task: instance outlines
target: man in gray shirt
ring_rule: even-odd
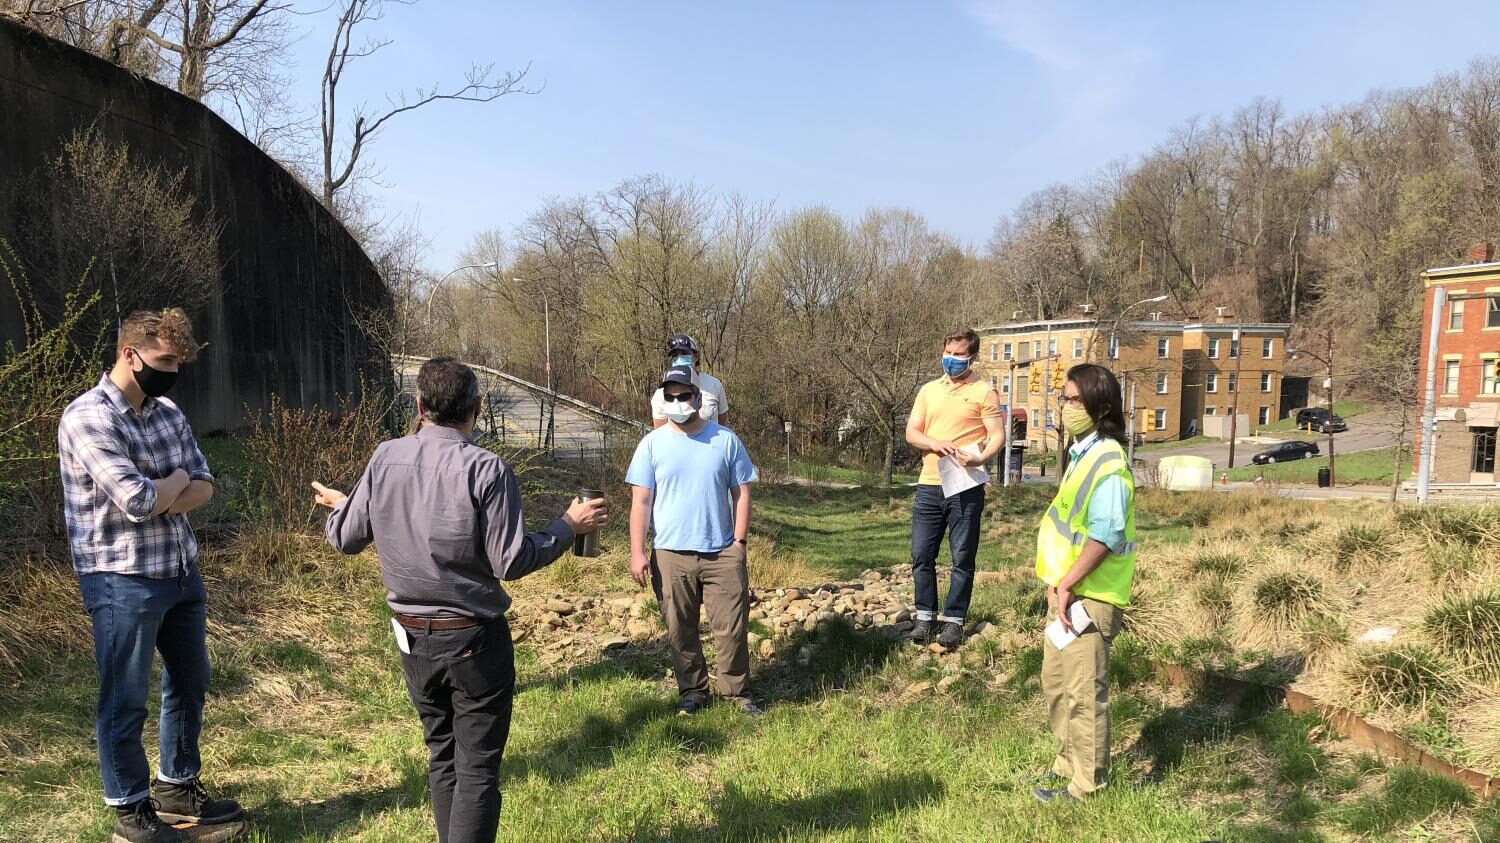
[[[347,495],[314,482],[317,503],[333,509],[325,526],[328,543],[345,554],[359,553],[373,541],[377,550],[410,699],[421,717],[429,753],[429,783],[440,843],[494,843],[500,811],[498,771],[509,730],[515,677],[511,636],[504,615],[511,601],[499,581],[517,579],[547,566],[569,548],[575,535],[594,532],[606,523],[609,506],[603,500],[576,501],[542,532],[526,533],[519,484],[513,472],[497,455],[470,442],[482,398],[474,371],[450,357],[426,361],[418,373],[418,412],[424,422],[415,434],[380,444],[352,492]]]

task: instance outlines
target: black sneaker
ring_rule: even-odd
[[[151,785],[157,802],[157,812],[162,819],[172,823],[185,822],[208,825],[232,822],[243,818],[243,809],[235,800],[215,799],[210,797],[198,778],[180,785],[155,779]]]
[[[706,701],[695,696],[682,697],[676,708],[676,714],[679,716],[692,716],[697,714],[706,708]]]
[[[128,805],[116,806],[117,817],[111,843],[185,843],[189,838],[166,822],[158,815],[154,801],[148,797]]]
[[[754,702],[748,699],[744,699],[737,702],[739,709],[742,713],[751,718],[759,718],[764,715],[764,711]]]
[[[941,630],[936,641],[944,647],[950,649],[958,647],[963,642],[963,628],[960,622],[947,621],[942,623]]]
[[[910,641],[916,644],[926,644],[932,638],[933,632],[933,622],[926,620],[917,620],[911,630],[907,633],[906,638]]]

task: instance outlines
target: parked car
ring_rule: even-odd
[[[1297,411],[1295,424],[1298,429],[1315,430],[1322,433],[1340,432],[1348,430],[1347,423],[1341,417],[1332,414],[1325,408],[1305,408]]]
[[[1320,455],[1320,451],[1316,442],[1291,441],[1281,443],[1252,456],[1251,460],[1253,464],[1261,465],[1292,461]]]

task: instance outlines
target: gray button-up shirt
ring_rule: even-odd
[[[330,545],[346,554],[358,553],[374,541],[391,609],[400,613],[419,616],[461,616],[491,619],[502,616],[511,603],[499,580],[515,580],[550,564],[569,548],[574,536],[566,521],[558,519],[541,532],[525,533],[520,486],[511,469],[495,454],[466,440],[460,432],[448,427],[429,425],[416,434],[380,444],[351,494],[329,515],[325,532]]]

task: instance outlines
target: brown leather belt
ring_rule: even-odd
[[[431,618],[395,613],[396,620],[405,628],[416,631],[445,631],[463,629],[479,626],[481,622],[477,619],[469,617],[437,617]]]

